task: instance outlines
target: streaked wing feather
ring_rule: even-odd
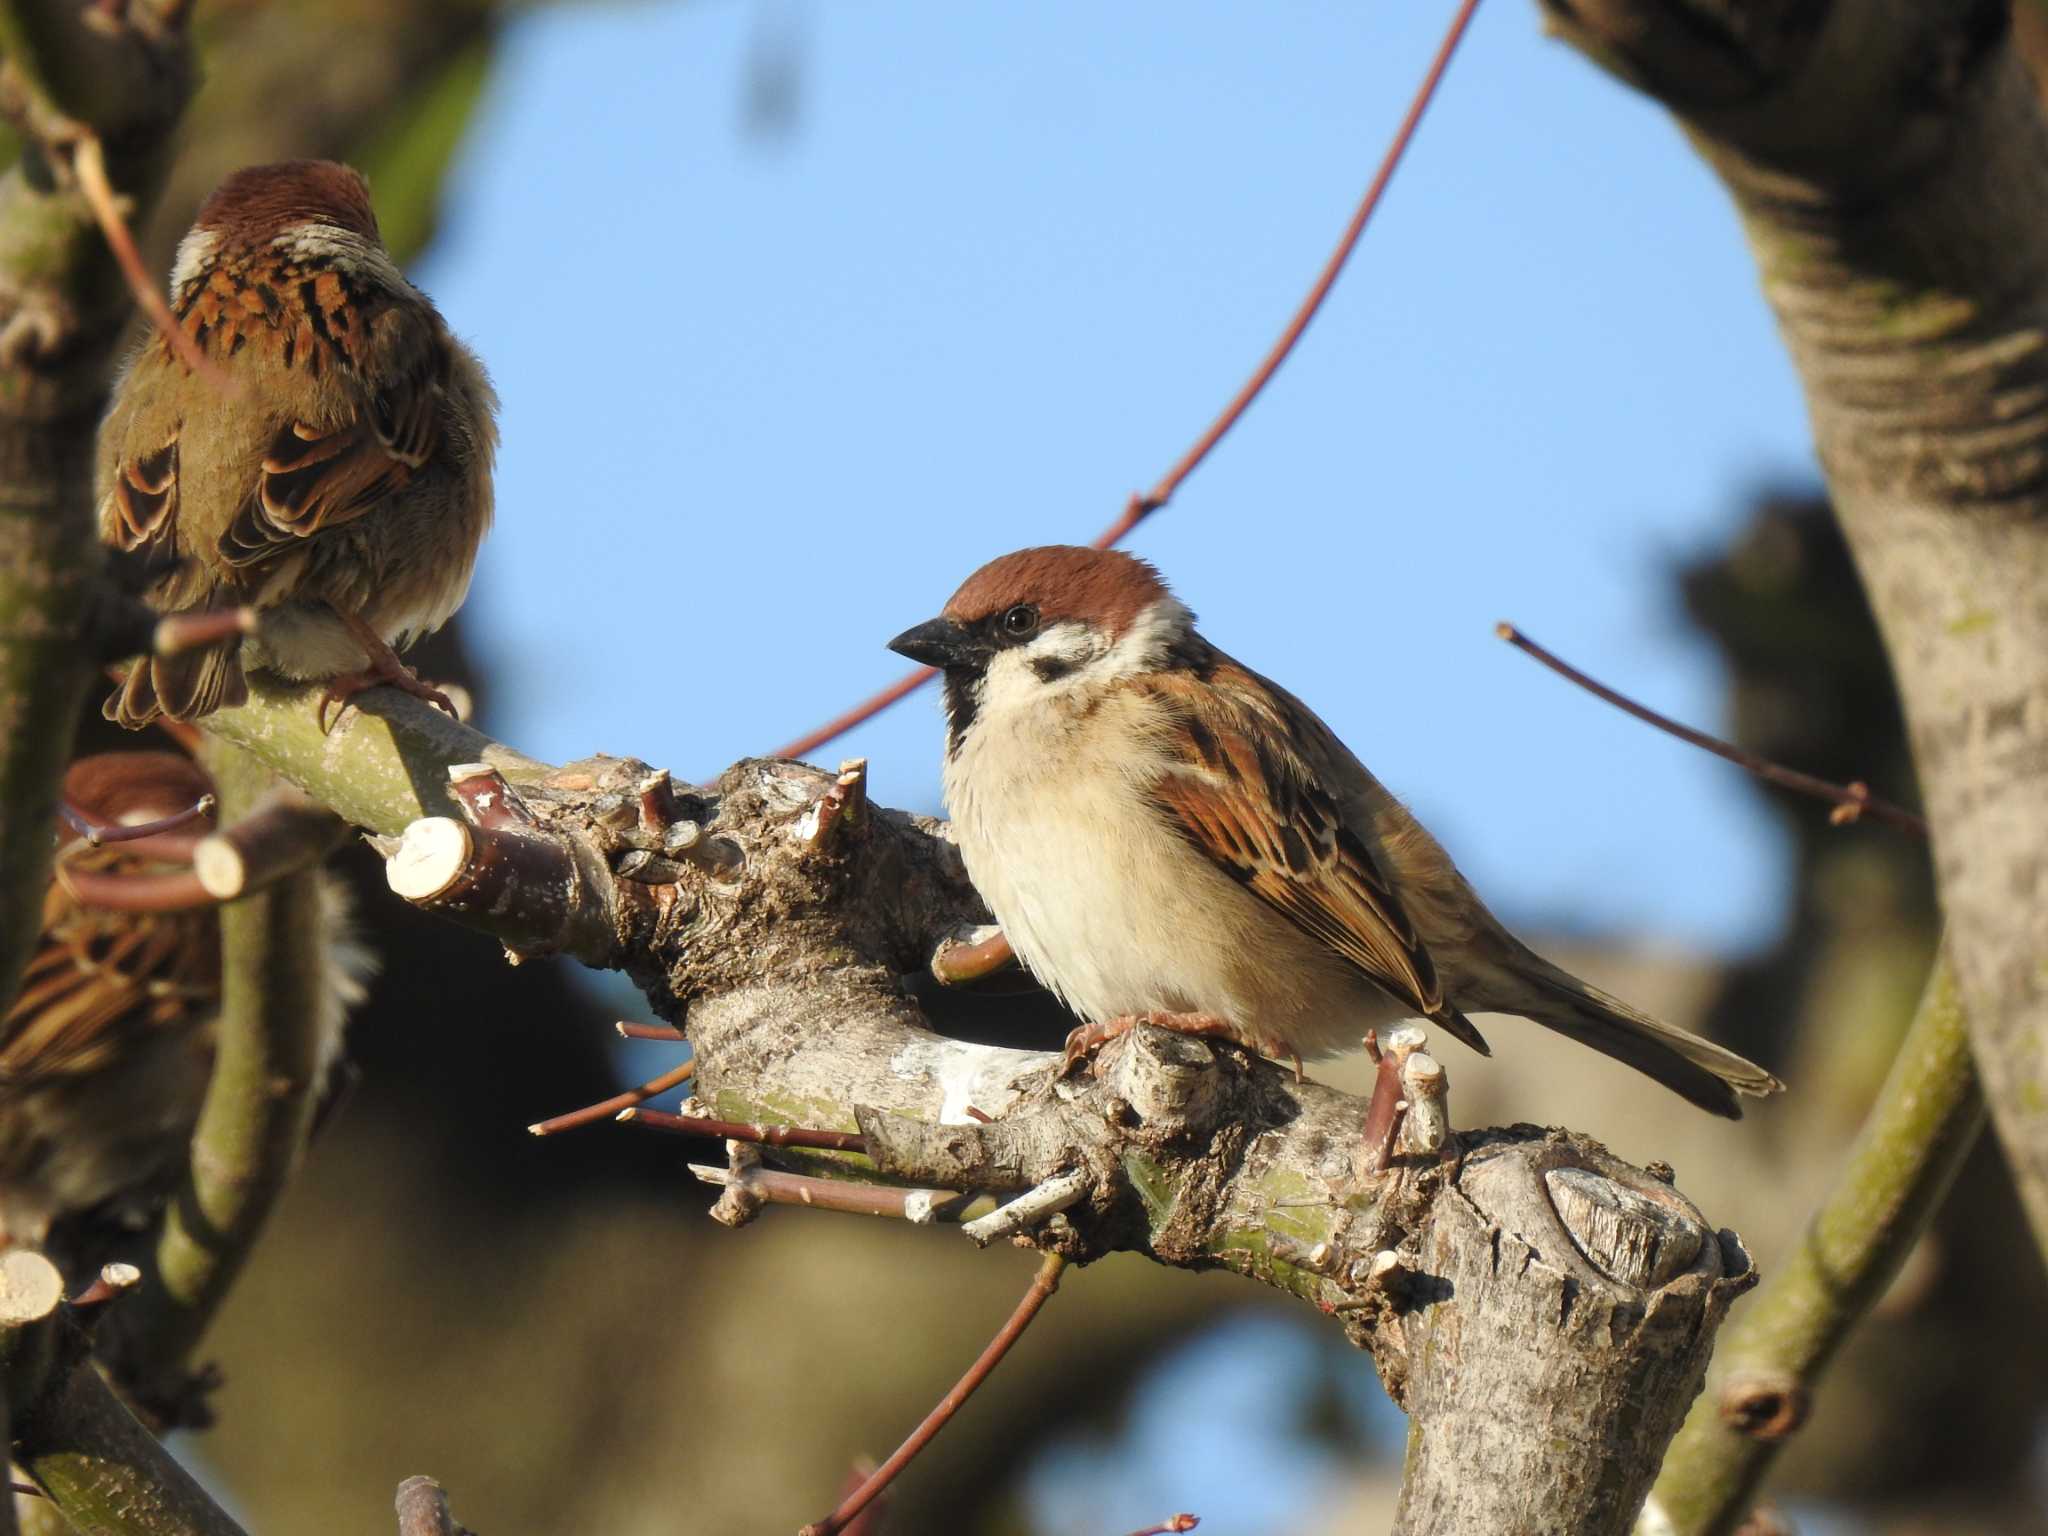
[[[101,514],[102,531],[109,544],[128,553],[162,542],[174,526],[178,502],[178,443],[175,437],[160,449],[118,465]]]
[[[380,388],[364,391],[351,419],[325,428],[295,421],[278,430],[266,453],[257,486],[220,540],[221,555],[233,567],[258,564],[280,547],[311,537],[359,517],[409,482],[440,445],[443,349],[437,345],[431,325],[394,306],[378,316],[371,345],[383,356],[373,375],[391,380]]]
[[[1440,977],[1410,918],[1368,848],[1343,824],[1338,802],[1301,755],[1287,747],[1314,722],[1292,720],[1293,702],[1271,692],[1234,664],[1220,663],[1203,682],[1168,672],[1143,682],[1168,707],[1170,764],[1151,789],[1152,798],[1189,842],[1304,932],[1323,943],[1405,1006],[1462,1034],[1471,1028],[1446,1002]]]

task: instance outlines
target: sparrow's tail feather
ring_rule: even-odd
[[[128,729],[140,729],[161,714],[175,720],[191,720],[247,701],[247,689],[240,657],[241,636],[220,643],[171,656],[139,658],[130,668],[124,680],[103,705],[102,715]]]
[[[1732,1119],[1741,1118],[1740,1096],[1766,1096],[1782,1091],[1783,1084],[1770,1073],[1727,1048],[1659,1020],[1582,981],[1523,948],[1500,985],[1480,1006],[1519,1014],[1639,1070],[1703,1109]]]

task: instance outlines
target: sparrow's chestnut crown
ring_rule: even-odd
[[[217,234],[225,245],[263,245],[291,226],[310,223],[327,224],[381,245],[381,236],[365,180],[356,170],[336,162],[320,160],[292,160],[244,168],[228,176],[205,201],[198,213],[194,228]]]

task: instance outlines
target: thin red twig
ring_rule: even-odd
[[[1286,360],[1318,312],[1376,210],[1417,129],[1478,6],[1479,0],[1462,0],[1374,176],[1336,246],[1294,315],[1248,379],[1209,427],[1148,493],[1133,493],[1120,517],[1093,540],[1096,549],[1113,547],[1147,517],[1165,506],[1179,487],[1236,424]],[[802,758],[893,705],[936,676],[935,669],[920,668],[811,732],[779,748],[774,757]]]
[[[100,226],[104,237],[139,307],[147,314],[172,350],[194,371],[225,392],[233,393],[233,385],[222,369],[201,351],[194,339],[179,324],[149,274],[126,223],[106,171],[103,149],[97,137],[85,132],[72,145],[72,168],[80,191]]]
[[[649,1128],[714,1139],[733,1140],[765,1145],[866,1153],[865,1139],[857,1133],[771,1124],[731,1122],[710,1118],[680,1115],[638,1107],[622,1109],[615,1117],[619,1121],[644,1125]]]
[[[825,1519],[804,1527],[798,1536],[836,1536],[915,1458],[997,1366],[1057,1288],[1066,1260],[1058,1253],[1047,1253],[1012,1315],[965,1374],[889,1459]]]
[[[668,1025],[643,1023],[622,1020],[616,1022],[615,1029],[622,1038],[628,1039],[679,1043],[687,1040],[683,1032]]]
[[[547,1136],[580,1126],[615,1117],[619,1111],[643,1104],[647,1099],[679,1087],[694,1075],[695,1063],[693,1058],[632,1089],[597,1103],[529,1125],[530,1135]]]
[[[177,831],[209,816],[216,806],[216,797],[209,793],[201,796],[194,804],[168,816],[145,822],[120,825],[101,824],[67,802],[59,801],[59,813],[63,820],[91,846],[137,841]]]
[[[1131,1536],[1175,1536],[1196,1529],[1200,1523],[1200,1518],[1194,1514],[1183,1512],[1168,1517],[1165,1521],[1132,1533]]]
[[[1635,718],[1739,766],[1764,781],[1834,803],[1837,808],[1830,818],[1839,825],[1869,815],[1926,839],[1930,834],[1929,825],[1922,817],[1875,795],[1861,781],[1839,784],[1784,767],[1761,756],[1676,721],[1641,704],[1585,674],[1504,621],[1495,625],[1498,636],[1556,673]]]

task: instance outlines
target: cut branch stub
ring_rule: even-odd
[[[394,893],[410,901],[489,929],[511,947],[528,952],[577,951],[576,921],[587,914],[581,904],[582,885],[574,855],[561,843],[547,835],[468,825],[449,817],[430,817],[410,824],[386,861],[387,883]]]
[[[1667,1185],[1583,1139],[1556,1132],[1537,1140],[1518,1132],[1485,1134],[1421,1234],[1398,1328],[1407,1341],[1405,1372],[1391,1387],[1411,1418],[1408,1469],[1395,1536],[1452,1530],[1578,1533],[1628,1530],[1691,1400],[1700,1388],[1714,1333],[1730,1302],[1756,1282],[1754,1267],[1733,1233],[1711,1234],[1699,1212]],[[1588,1458],[1582,1436],[1557,1429],[1573,1424],[1601,1438],[1601,1454]],[[1460,1470],[1483,1465],[1508,1474],[1472,1479]]]

